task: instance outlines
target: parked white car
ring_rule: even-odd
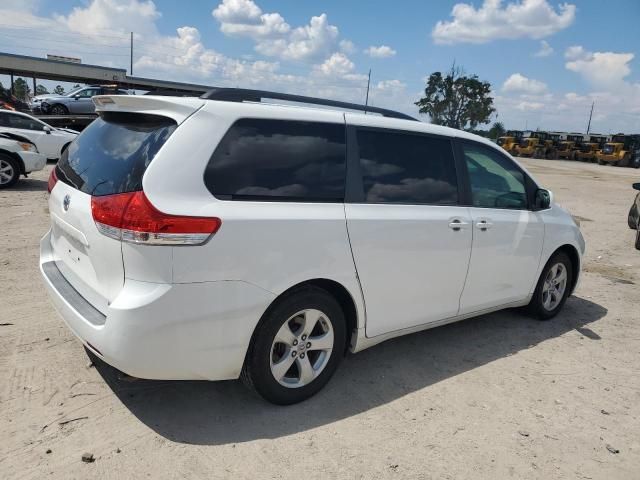
[[[38,152],[37,147],[27,139],[13,134],[0,132],[0,189],[9,188],[17,183],[21,175],[25,176],[34,171],[43,169],[46,163],[46,157]]]
[[[6,110],[0,110],[0,132],[12,132],[27,138],[37,146],[39,152],[45,155],[48,160],[54,160],[59,159],[64,151],[74,139],[78,136],[78,132],[69,129],[61,128],[55,128],[40,120],[30,115],[24,113]]]
[[[319,103],[324,102],[279,94],[220,88],[198,99],[151,96],[95,96],[99,118],[81,133],[52,173],[50,200],[51,229],[41,241],[40,269],[53,302],[71,330],[89,350],[110,364],[132,376],[150,379],[234,379],[241,376],[268,401],[286,405],[310,397],[325,385],[347,351],[357,352],[387,339],[509,307],[526,306],[540,320],[554,317],[577,285],[585,244],[577,223],[500,147],[467,132],[422,123],[396,112],[368,107],[367,115],[336,110],[258,103],[263,97]],[[347,107],[340,102],[323,101],[330,107]]]

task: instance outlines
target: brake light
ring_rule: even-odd
[[[56,172],[56,167],[54,167],[51,172],[48,181],[48,193],[51,193],[56,184],[58,180]]]
[[[127,242],[150,245],[201,245],[217,232],[222,223],[219,218],[211,217],[176,216],[161,212],[154,207],[147,198],[143,191],[95,197],[91,198],[92,215],[98,229],[103,234],[111,238]]]

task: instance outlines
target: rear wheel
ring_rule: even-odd
[[[537,285],[533,296],[528,306],[529,311],[532,315],[541,320],[548,320],[554,317],[560,311],[568,296],[572,285],[572,264],[570,259],[564,252],[557,252],[550,258],[542,272]]]
[[[346,342],[346,325],[343,311],[336,299],[323,289],[315,287],[307,287],[287,295],[265,314],[253,336],[243,371],[243,380],[269,402],[281,405],[293,404],[307,399],[322,389],[332,376],[341,360]]]
[[[0,155],[0,189],[7,188],[11,187],[18,181],[20,173],[19,167],[16,161],[8,156],[4,155]]]
[[[67,108],[63,105],[59,104],[56,104],[51,107],[50,112],[51,115],[67,115],[69,112]]]

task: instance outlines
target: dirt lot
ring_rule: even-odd
[[[267,478],[533,478],[640,479],[640,252],[633,248],[633,232],[626,227],[626,215],[634,194],[630,183],[640,180],[640,171],[563,161],[528,160],[523,162],[581,221],[588,248],[581,285],[557,319],[547,323],[531,320],[517,311],[502,312],[390,341],[347,359],[326,389],[307,403],[285,408],[271,406],[248,393],[239,382],[162,382],[134,380],[99,362],[93,368],[82,346],[72,337],[49,303],[40,280],[37,265],[39,240],[48,227],[46,181],[51,165],[14,189],[0,194],[0,478],[227,478],[244,479]],[[82,463],[81,454],[93,453],[94,463]]]

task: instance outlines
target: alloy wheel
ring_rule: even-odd
[[[278,331],[271,346],[270,361],[271,372],[276,381],[281,385],[288,388],[298,388],[310,384],[320,375],[328,363],[332,353],[334,342],[334,331],[330,318],[318,309],[307,309],[298,312],[287,319]]]
[[[551,267],[545,279],[542,290],[542,303],[544,308],[548,311],[552,311],[559,305],[563,298],[567,284],[567,271],[565,265],[562,263],[557,263]]]
[[[0,184],[3,185],[7,184],[11,182],[15,174],[14,168],[11,163],[5,160],[0,159]]]

